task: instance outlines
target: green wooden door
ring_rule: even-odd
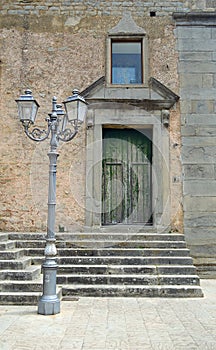
[[[105,129],[103,131],[103,182],[102,197],[103,205],[102,222],[104,225],[121,223],[124,224],[152,223],[151,176],[152,150],[151,135],[151,131],[140,131],[133,129]]]

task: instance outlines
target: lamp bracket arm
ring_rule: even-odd
[[[78,128],[76,126],[74,130],[75,131],[70,131],[72,130],[68,128],[63,131],[59,132],[58,137],[58,139],[64,142],[66,142],[70,141],[76,136],[78,132]]]
[[[33,128],[31,131],[29,130],[30,124],[27,124],[23,123],[23,125],[25,133],[28,137],[29,138],[34,141],[39,142],[43,141],[48,138],[49,134],[50,134],[51,126],[52,125],[48,124],[48,128],[47,130],[41,129],[37,127]]]

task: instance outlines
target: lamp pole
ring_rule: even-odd
[[[38,302],[38,313],[44,315],[52,315],[60,313],[60,301],[56,293],[57,266],[56,258],[57,254],[55,232],[56,189],[56,173],[58,153],[57,150],[59,141],[67,142],[72,140],[78,132],[78,129],[84,120],[87,109],[87,104],[82,96],[78,95],[78,90],[73,90],[73,95],[69,97],[63,102],[65,107],[65,112],[61,109],[61,105],[57,105],[57,101],[56,97],[53,97],[52,102],[52,113],[50,113],[46,119],[47,123],[47,130],[43,130],[35,127],[31,130],[31,126],[35,123],[36,116],[39,106],[36,100],[33,98],[31,90],[26,90],[25,95],[21,95],[19,99],[16,100],[18,107],[19,118],[23,125],[25,133],[30,139],[39,142],[43,141],[50,136],[50,151],[48,152],[49,162],[49,176],[48,199],[48,207],[47,230],[46,243],[44,252],[45,258],[42,264],[43,278],[43,293]]]

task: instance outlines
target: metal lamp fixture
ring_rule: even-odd
[[[63,102],[65,107],[67,117],[69,122],[74,122],[74,124],[78,124],[76,125],[83,123],[86,113],[87,106],[83,97],[79,95],[79,91],[76,89],[73,90],[73,95],[67,98],[66,101]]]
[[[68,97],[64,103],[66,113],[57,102],[56,96],[52,98],[52,111],[46,119],[47,123],[47,129],[45,130],[34,126],[39,105],[35,99],[33,98],[31,90],[26,90],[24,95],[21,95],[17,101],[19,118],[23,125],[25,133],[30,139],[35,141],[40,142],[46,139],[50,136],[50,150],[48,154],[49,158],[49,178],[48,201],[48,208],[47,231],[45,250],[44,253],[45,259],[42,265],[43,275],[43,293],[39,300],[38,307],[38,313],[45,315],[53,315],[60,312],[60,301],[56,293],[56,284],[57,266],[56,259],[57,251],[55,243],[55,218],[56,196],[56,171],[58,154],[57,149],[59,141],[67,142],[72,140],[78,132],[78,128],[84,121],[87,110],[87,104],[83,97],[79,95],[78,90],[73,90],[73,96]],[[61,119],[63,116],[63,122]]]
[[[33,98],[31,90],[27,89],[25,92],[25,95],[21,95],[19,99],[16,100],[16,101],[18,105],[18,112],[20,119],[21,122],[23,123],[27,123],[34,124],[39,106],[39,105],[35,99]]]

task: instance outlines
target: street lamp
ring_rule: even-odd
[[[73,95],[69,97],[63,102],[66,113],[61,109],[61,105],[58,105],[56,97],[53,97],[52,102],[52,111],[46,119],[47,123],[47,128],[46,130],[36,127],[30,128],[34,125],[39,105],[35,99],[33,98],[31,90],[26,90],[24,95],[22,95],[16,100],[18,107],[18,114],[24,128],[25,134],[32,140],[39,142],[43,141],[50,136],[50,150],[48,154],[49,158],[49,178],[48,201],[48,208],[47,231],[45,250],[44,251],[45,259],[42,264],[43,276],[43,293],[39,300],[38,307],[38,313],[45,315],[53,315],[60,312],[60,301],[56,293],[56,284],[57,266],[56,259],[57,251],[55,243],[55,218],[56,196],[56,171],[58,154],[57,149],[59,141],[67,142],[72,140],[78,132],[78,128],[84,121],[87,110],[87,104],[82,96],[79,95],[78,90],[73,90]]]

